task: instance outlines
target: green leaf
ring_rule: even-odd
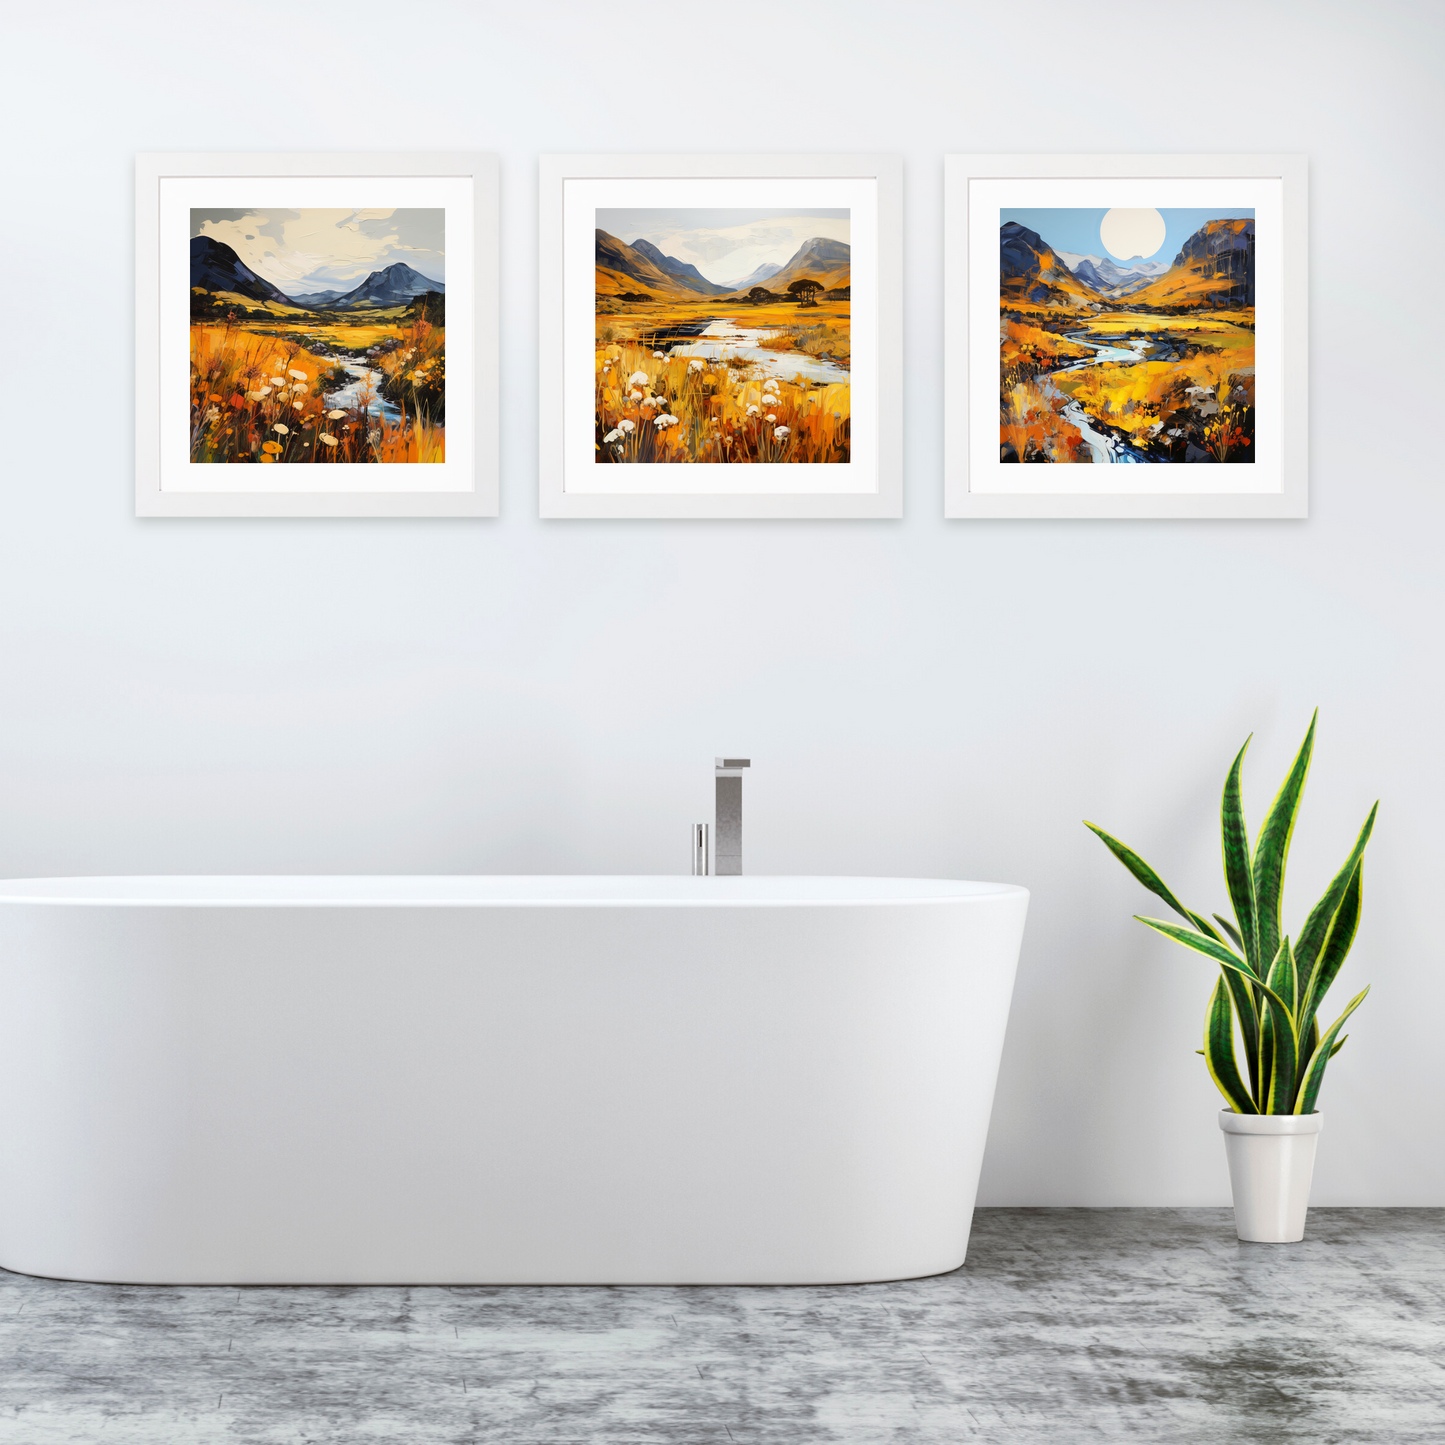
[[[1345,1035],[1336,1041],[1330,1050],[1329,1057],[1333,1058],[1343,1046],[1349,1036]]]
[[[1301,953],[1300,966],[1306,980],[1304,1007],[1309,1016],[1313,1016],[1346,959],[1357,932],[1362,906],[1362,853],[1375,817],[1376,804],[1346,865],[1352,869],[1348,876],[1341,870],[1307,920],[1304,930],[1311,935],[1311,950],[1307,957]],[[1318,927],[1319,919],[1325,919],[1322,936]]]
[[[1136,919],[1177,942],[1181,943],[1225,966],[1237,970],[1257,986],[1263,982],[1243,958],[1236,954],[1220,941],[1187,930],[1166,921],[1135,915]]]
[[[1255,989],[1247,978],[1236,970],[1221,966],[1221,974],[1230,991],[1243,1036],[1245,1055],[1249,1076],[1250,1094],[1257,1104],[1261,1098],[1259,1064],[1260,1040],[1260,1000]]]
[[[1267,979],[1269,998],[1262,1021],[1260,1055],[1260,1076],[1265,1081],[1263,1097],[1264,1112],[1276,1114],[1289,1112],[1294,1100],[1299,1059],[1299,1036],[1293,1015],[1298,992],[1298,974],[1289,939],[1281,941]]]
[[[1253,858],[1253,875],[1257,928],[1257,959],[1260,967],[1277,953],[1281,931],[1280,908],[1287,857],[1312,754],[1318,714],[1316,709],[1299,751],[1266,816],[1258,837]]]
[[[1167,922],[1136,916],[1140,921],[1178,942],[1213,959],[1224,969],[1245,1035],[1251,1078],[1252,1093],[1262,1112],[1269,1112],[1271,1072],[1265,1063],[1266,1041],[1265,1025],[1273,1018],[1269,1034],[1271,1060],[1274,1054],[1274,1037],[1281,1030],[1293,1038],[1293,1024],[1284,1000],[1254,975],[1243,960],[1222,945]],[[1297,1044],[1289,1044],[1286,1051],[1291,1059],[1297,1054]],[[1261,1010],[1256,1024],[1256,1009]]]
[[[1299,954],[1302,971],[1308,974],[1328,935],[1360,863],[1374,826],[1379,807],[1378,800],[1372,807],[1349,855],[1308,917],[1300,935]]]
[[[1297,1067],[1298,1040],[1291,1012],[1284,998],[1265,982],[1258,979],[1243,960],[1222,945],[1165,921],[1136,916],[1139,921],[1178,942],[1213,959],[1259,993],[1263,1002],[1258,1049],[1260,1060],[1257,1077],[1260,1112],[1271,1113],[1288,1112],[1288,1101],[1278,1108],[1271,1105],[1280,1102],[1280,1090],[1287,1079],[1292,1090]],[[1266,1044],[1269,1048],[1270,1067],[1265,1066]],[[1241,1018],[1247,1017],[1241,1007]]]
[[[1239,1073],[1234,1052],[1234,1011],[1224,977],[1217,979],[1207,1012],[1204,1041],[1206,1064],[1213,1079],[1235,1113],[1252,1114],[1259,1112]]]
[[[1200,915],[1189,910],[1187,915],[1199,932],[1219,943],[1224,944],[1224,938],[1214,926]]]
[[[1241,936],[1233,923],[1216,913],[1212,916],[1221,926],[1237,950],[1243,951],[1243,944]]]
[[[1299,1114],[1313,1113],[1326,1066],[1333,1053],[1336,1036],[1342,1026],[1370,991],[1368,986],[1351,1000],[1342,1014],[1323,1036],[1305,1068],[1301,1072],[1301,1085],[1293,1112]]]
[[[1265,981],[1284,1002],[1293,1017],[1297,1012],[1299,992],[1298,969],[1288,937],[1281,941]]]
[[[1179,915],[1197,924],[1197,917],[1181,903],[1153,869],[1133,850],[1095,825],[1085,820],[1083,824],[1099,837],[1114,855],[1143,886],[1160,898]]]
[[[1221,807],[1221,833],[1224,873],[1238,928],[1235,940],[1253,969],[1259,973],[1264,963],[1260,957],[1254,881],[1249,844],[1241,796],[1241,775],[1243,759],[1250,743],[1248,738],[1231,766],[1223,792]]]

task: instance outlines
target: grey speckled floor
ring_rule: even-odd
[[[0,1273],[0,1442],[30,1445],[210,1445],[215,1442],[435,1445],[697,1445],[1024,1442],[1424,1442],[1445,1442],[1445,1210],[1315,1210],[1301,1246],[1240,1245],[1225,1210],[979,1210],[968,1265],[952,1275],[905,1283],[842,1288],[166,1288],[59,1283]]]

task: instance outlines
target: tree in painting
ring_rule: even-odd
[[[444,209],[244,209],[191,211],[190,251],[190,457],[193,462],[270,464],[443,462],[445,458],[445,356]]]
[[[1254,459],[1255,385],[1255,226],[1253,210],[1052,208],[1001,212],[1000,455],[1004,462],[1161,463],[1252,463]]]
[[[598,210],[596,220],[594,408],[596,462],[603,463],[847,463],[850,456],[850,212],[846,209],[807,211],[722,209]]]

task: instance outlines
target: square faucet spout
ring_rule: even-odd
[[[716,757],[715,765],[714,869],[718,876],[738,876],[742,874],[742,774],[750,765],[750,759]]]

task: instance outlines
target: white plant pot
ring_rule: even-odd
[[[1318,1136],[1322,1126],[1322,1115],[1248,1115],[1222,1109],[1218,1120],[1224,1135],[1232,1186],[1237,1234],[1240,1240],[1255,1242],[1297,1242],[1303,1239]]]

